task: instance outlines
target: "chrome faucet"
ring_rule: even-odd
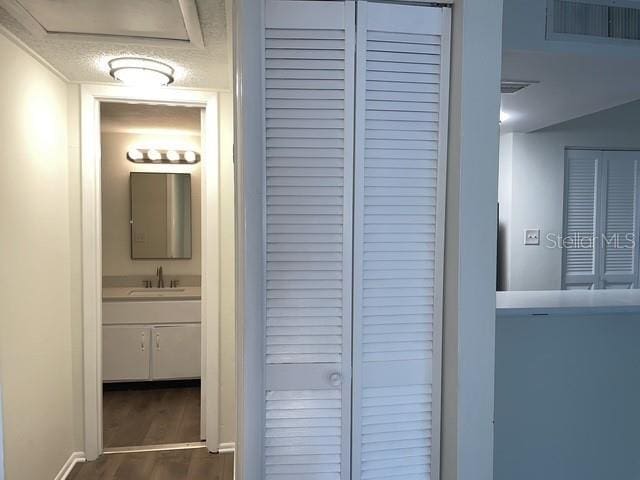
[[[156,273],[158,281],[157,282],[157,288],[164,288],[164,285],[163,270],[161,265],[159,268],[158,266]]]

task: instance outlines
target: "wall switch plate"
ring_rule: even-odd
[[[534,246],[540,245],[540,229],[526,229],[524,232],[524,245],[536,245]]]

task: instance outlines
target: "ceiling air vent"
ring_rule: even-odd
[[[599,41],[631,40],[636,41],[640,40],[640,5],[636,2],[620,0],[602,0],[598,2],[587,0],[550,0],[547,15],[547,38],[555,40],[571,39],[576,40],[581,38]]]
[[[506,94],[514,94],[531,85],[539,83],[538,81],[523,81],[501,80],[501,93]]]

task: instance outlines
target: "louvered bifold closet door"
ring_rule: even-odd
[[[442,261],[448,84],[450,14],[447,8],[358,2],[356,70],[356,137],[354,215],[354,323],[352,474],[354,480],[390,479],[421,480],[438,478],[440,391]]]
[[[266,292],[265,329],[264,480],[345,480],[349,478],[350,448],[351,270],[352,246],[353,144],[353,114],[355,11],[353,4],[336,1],[294,1],[268,0],[265,5],[265,154],[266,158],[265,213]]]
[[[596,248],[597,234],[599,229],[596,221],[599,171],[602,167],[602,152],[593,150],[567,150],[565,167],[564,230],[563,235],[555,241],[557,248],[561,248],[563,257],[563,272],[562,285],[564,289],[590,289],[599,288],[597,278]]]
[[[601,267],[602,271],[601,288],[610,289],[622,289],[635,288],[635,275],[637,262],[635,244],[637,225],[637,213],[636,206],[639,153],[630,151],[608,151],[603,153],[604,163],[604,174],[603,203],[601,208],[604,214],[602,219],[604,235],[599,244],[602,254]]]

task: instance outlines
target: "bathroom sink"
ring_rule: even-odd
[[[185,292],[185,288],[141,288],[137,289],[133,289],[129,291],[129,296],[142,297],[174,296]]]
[[[102,297],[104,301],[149,301],[160,300],[164,301],[171,300],[201,300],[201,290],[199,286],[180,286],[182,287],[166,288],[123,287],[109,287],[103,288],[103,295]]]

